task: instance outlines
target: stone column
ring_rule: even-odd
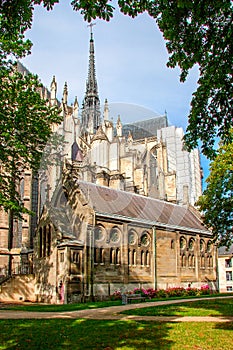
[[[128,224],[124,223],[123,226],[122,246],[122,262],[121,262],[123,266],[123,281],[124,285],[127,285],[129,281],[129,273],[128,256]]]

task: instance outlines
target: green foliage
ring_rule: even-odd
[[[7,59],[9,54],[13,54],[17,58],[22,57],[30,52],[31,44],[29,40],[24,41],[24,34],[25,30],[31,26],[32,18],[32,12],[33,8],[30,0],[18,1],[8,0],[10,1],[1,1],[0,4],[0,60],[1,64],[6,64],[8,63]]]
[[[61,119],[58,115],[58,108],[48,106],[48,101],[43,100],[40,95],[41,84],[37,76],[30,74],[24,75],[18,72],[16,63],[13,61],[30,53],[32,43],[24,38],[24,34],[27,29],[31,27],[34,5],[39,2],[49,9],[57,1],[32,1],[28,0],[16,1],[12,0],[4,1],[0,1],[0,63],[1,67],[0,74],[0,165],[1,169],[0,178],[0,206],[7,210],[11,210],[14,216],[21,216],[21,214],[29,211],[25,208],[20,196],[20,181],[24,172],[29,169],[33,172],[37,172],[46,143],[47,143],[52,133],[51,128],[52,123],[59,123]]]
[[[61,117],[59,116],[57,107],[50,107],[47,102],[40,97],[40,90],[41,85],[36,76],[30,74],[26,75],[22,75],[12,65],[12,69],[2,69],[0,73],[1,82],[0,97],[0,163],[2,168],[0,175],[0,205],[7,210],[12,209],[15,215],[25,210],[21,201],[19,191],[19,186],[22,175],[25,171],[30,169],[37,172],[45,146],[49,139],[52,132],[51,129],[51,124],[60,122]]]
[[[189,0],[155,1],[148,0],[144,1],[137,1],[133,0],[127,1],[119,0],[118,4],[121,11],[125,14],[134,17],[145,11],[156,20],[165,39],[168,51],[170,55],[168,66],[174,68],[177,64],[181,69],[180,81],[185,81],[189,70],[197,64],[199,68],[200,75],[197,89],[193,96],[189,118],[189,123],[185,137],[185,143],[188,151],[198,146],[198,140],[201,140],[203,153],[210,158],[215,156],[214,144],[216,136],[220,137],[224,143],[232,142],[232,135],[230,131],[232,124],[232,101],[233,95],[232,74],[233,66],[232,61],[233,11],[233,3],[229,0],[213,1],[197,0],[193,1]],[[90,21],[97,17],[108,20],[113,16],[114,7],[107,1],[86,1],[72,0],[73,10],[80,10],[86,20]]]
[[[198,201],[200,208],[204,213],[204,221],[207,226],[211,227],[216,240],[220,241],[220,244],[228,246],[233,243],[233,236],[232,232],[233,228],[233,164],[232,160],[233,152],[233,143],[220,146],[219,150],[215,159],[210,163],[210,174],[206,181],[207,181],[207,187],[203,194]]]
[[[159,27],[166,41],[167,48],[170,55],[168,66],[172,67],[179,66],[181,70],[180,80],[184,82],[191,67],[198,65],[200,74],[197,89],[193,96],[187,131],[184,141],[188,151],[198,145],[198,140],[201,140],[203,153],[211,159],[216,155],[214,143],[217,135],[224,144],[230,144],[233,139],[233,134],[230,130],[232,126],[232,102],[233,94],[232,73],[233,67],[232,63],[233,5],[231,0],[212,1],[186,0],[158,1],[146,0],[141,1],[133,0],[119,0],[118,5],[122,13],[134,17],[141,13],[146,12],[157,21]],[[8,66],[12,63],[8,60],[9,54],[16,58],[22,57],[30,52],[31,43],[24,38],[25,31],[31,27],[33,15],[34,5],[42,5],[50,11],[59,0],[23,0],[19,1],[11,0],[1,0],[0,5],[0,62],[2,66]],[[110,0],[70,0],[74,10],[81,12],[85,20],[90,21],[98,17],[108,21],[114,16],[114,7]],[[223,183],[229,183],[231,170],[229,170]],[[211,221],[207,214],[206,219],[207,224],[213,226],[216,234],[216,230]],[[219,185],[223,192],[222,196],[225,204],[224,187]],[[220,217],[225,220],[226,215],[220,211]],[[23,146],[17,146],[22,156]],[[216,219],[218,205],[214,209]],[[208,205],[207,201],[203,206],[204,210]],[[9,133],[4,133],[7,140]],[[227,205],[226,213],[230,213]],[[203,196],[202,203],[206,202]],[[10,77],[5,75],[5,79]]]
[[[185,143],[188,150],[190,150],[198,145],[198,140],[201,140],[203,153],[210,158],[215,156],[214,144],[216,136],[220,137],[224,143],[230,143],[232,139],[231,127],[232,101],[233,92],[232,83],[232,66],[233,4],[230,0],[213,1],[197,0],[193,1],[189,0],[156,1],[148,0],[141,1],[133,0],[125,1],[119,0],[118,5],[121,11],[126,15],[134,17],[145,11],[156,20],[165,38],[168,51],[170,55],[168,66],[174,68],[177,64],[181,69],[181,82],[185,80],[190,69],[197,64],[200,72],[197,89],[193,96],[189,118],[189,123],[185,137]],[[0,54],[13,52],[19,57],[29,52],[31,43],[28,41],[24,42],[24,31],[31,27],[34,5],[42,5],[49,10],[60,0],[22,0],[18,2],[10,0],[0,2],[1,18],[1,45]],[[90,21],[96,17],[109,21],[114,15],[114,7],[109,0],[70,0],[74,10],[81,12],[85,20]]]
[[[219,135],[224,143],[229,143],[232,139],[232,134],[229,132],[232,125],[232,98],[233,94],[232,83],[232,37],[233,33],[232,10],[232,2],[228,0],[215,2],[197,1],[178,1],[160,2],[159,9],[161,14],[158,20],[158,24],[167,42],[167,47],[168,51],[171,55],[169,59],[168,66],[173,67],[177,65],[181,68],[181,81],[185,80],[189,70],[198,63],[200,75],[198,82],[198,87],[193,96],[189,118],[189,123],[185,137],[185,141],[186,145],[189,150],[197,146],[199,138],[202,142],[202,152],[209,157],[214,156],[214,147],[215,137]]]
[[[126,295],[135,294],[139,294],[144,297],[148,299],[156,299],[177,298],[183,297],[185,298],[191,296],[201,296],[213,294],[213,292],[210,288],[208,284],[204,284],[206,285],[202,285],[200,289],[188,287],[189,288],[179,287],[173,287],[165,289],[158,289],[158,290],[150,288],[146,289],[142,288],[136,288],[132,291],[123,292],[119,290],[115,291],[111,296],[111,300],[118,300],[122,298],[122,294],[128,294]]]

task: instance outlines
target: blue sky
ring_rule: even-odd
[[[130,122],[134,120],[145,119],[156,114],[163,115],[166,109],[170,124],[186,128],[192,94],[195,90],[198,73],[197,66],[192,70],[185,83],[180,83],[179,78],[180,72],[178,68],[172,69],[166,67],[168,56],[163,38],[154,20],[146,14],[139,15],[134,20],[116,10],[113,19],[109,22],[96,20],[93,28],[95,44],[96,72],[101,103],[107,98],[110,106],[110,115],[115,122],[120,112],[123,122]],[[61,98],[64,84],[67,81],[69,94],[69,102],[72,103],[77,95],[80,106],[84,95],[88,68],[89,43],[90,31],[80,14],[73,11],[68,1],[62,0],[49,12],[40,6],[35,9],[32,29],[27,32],[27,37],[31,39],[33,43],[32,54],[23,60],[23,64],[32,72],[38,74],[43,84],[49,87],[54,74],[58,84],[58,98]],[[142,107],[142,113],[135,114],[130,112],[129,107],[117,112],[116,103],[127,105],[137,105]],[[207,175],[207,167],[206,162],[201,162]]]

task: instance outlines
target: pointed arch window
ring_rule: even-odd
[[[120,250],[118,247],[116,250],[116,264],[119,265],[120,263]]]
[[[146,266],[149,266],[150,264],[150,255],[149,251],[146,251]]]
[[[47,239],[47,255],[48,257],[51,253],[51,225],[48,226]]]
[[[201,268],[205,268],[205,258],[203,254],[201,257]]]
[[[205,243],[203,239],[201,239],[200,242],[200,251],[203,252],[205,251]]]
[[[42,227],[40,227],[39,232],[39,258],[43,257],[42,256],[42,252],[43,240],[43,234]]]
[[[181,237],[180,240],[180,249],[182,250],[186,248],[186,239],[183,237]]]
[[[192,251],[194,250],[194,246],[195,242],[193,238],[190,238],[189,243],[189,250]]]
[[[209,268],[212,268],[213,266],[213,258],[211,254],[208,258],[208,264]]]
[[[132,265],[136,266],[136,250],[134,249],[132,253]]]
[[[98,248],[94,247],[94,263],[97,264],[98,262]]]
[[[114,264],[115,262],[115,251],[112,247],[110,250],[110,264]]]
[[[207,251],[209,254],[212,250],[212,242],[209,240],[207,244]]]
[[[181,257],[181,267],[186,267],[186,258],[185,254],[182,254]]]
[[[192,265],[191,259],[191,255],[189,255],[188,258],[188,266],[191,267]]]
[[[173,238],[171,241],[171,249],[173,250],[175,247],[175,242]]]
[[[141,252],[141,266],[144,266],[145,258],[145,254],[143,250]]]
[[[43,249],[42,256],[45,257],[46,255],[46,233],[47,229],[45,225],[43,228]]]
[[[192,255],[192,266],[194,269],[195,265],[195,257],[196,256]]]
[[[128,265],[130,266],[132,262],[131,260],[132,254],[131,250],[129,248],[128,250]]]
[[[104,248],[100,248],[100,263],[103,264],[105,263],[105,259],[104,255],[105,251],[104,253]]]

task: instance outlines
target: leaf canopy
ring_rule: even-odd
[[[233,143],[220,146],[219,150],[215,159],[210,163],[210,174],[206,181],[207,183],[207,187],[203,194],[199,199],[198,204],[203,212],[204,214],[204,221],[207,226],[211,228],[216,240],[222,245],[230,246],[233,242],[233,164],[232,160],[233,150]]]

